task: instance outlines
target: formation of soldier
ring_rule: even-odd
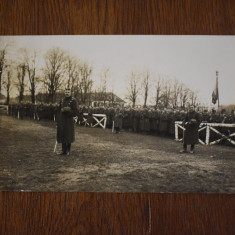
[[[119,118],[122,118],[120,129],[125,130],[141,133],[151,134],[153,135],[170,136],[174,137],[175,127],[175,121],[183,121],[187,114],[187,110],[171,109],[138,108],[125,107],[123,108],[118,108]],[[20,104],[10,104],[8,108],[8,114],[22,119],[26,117],[33,119],[39,120],[43,119],[47,119],[56,121],[58,116],[59,104],[52,104],[40,103],[36,104],[26,103],[22,103]],[[117,112],[117,108],[91,107],[80,105],[77,110],[77,125],[85,125],[83,113],[87,113],[86,122],[90,124],[94,121],[92,118],[92,114],[106,114],[107,118],[106,128],[112,128],[113,122],[115,118],[115,113]],[[235,123],[235,116],[234,111],[230,113],[218,113],[214,111],[210,112],[206,111],[199,112],[201,122],[214,123]]]
[[[35,119],[39,121],[40,120],[44,119],[55,120],[55,118],[58,112],[59,105],[57,104],[50,104],[42,103],[34,104],[27,102],[25,103],[13,104],[9,104],[8,107],[8,114],[19,118],[22,119],[26,118]]]

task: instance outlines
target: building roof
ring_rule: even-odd
[[[91,93],[91,101],[106,101],[113,102],[122,103],[126,103],[125,101],[112,92],[103,93],[99,92],[93,92],[95,93]]]

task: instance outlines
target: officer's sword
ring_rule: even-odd
[[[112,129],[112,133],[114,133],[114,122],[113,120]]]
[[[57,140],[56,140],[54,148],[54,154],[56,152],[57,144]]]

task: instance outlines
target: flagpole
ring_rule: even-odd
[[[220,114],[220,110],[219,99],[219,94],[218,81],[218,76],[219,72],[217,71],[216,70],[216,75],[217,87],[218,101],[218,111]]]

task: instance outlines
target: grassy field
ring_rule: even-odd
[[[0,191],[60,191],[101,192],[151,192],[164,193],[168,192],[179,193],[235,193],[235,187],[235,148],[227,146],[207,146],[197,145],[195,154],[179,154],[182,144],[171,139],[161,137],[125,132],[118,134],[113,134],[110,129],[92,128],[76,126],[76,140],[72,145],[71,156],[60,156],[53,153],[56,133],[56,124],[51,121],[20,120],[6,115],[0,115]],[[62,150],[60,144],[56,151]]]

